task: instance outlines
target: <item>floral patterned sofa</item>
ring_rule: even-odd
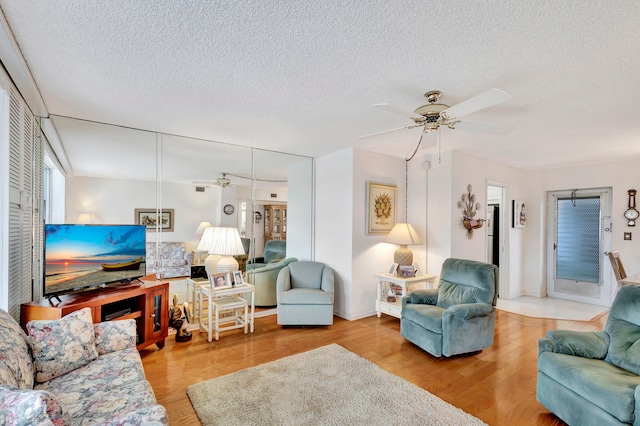
[[[156,242],[146,242],[146,274],[156,274],[159,272],[159,278],[169,278],[190,276],[193,253],[186,250],[186,243],[182,242],[160,242],[159,250],[156,253]]]
[[[166,409],[157,403],[150,385],[146,380],[140,356],[135,346],[136,336],[135,320],[122,320],[93,324],[90,309],[86,308],[70,314],[59,320],[32,321],[27,324],[28,336],[8,313],[0,309],[0,425],[168,425]]]

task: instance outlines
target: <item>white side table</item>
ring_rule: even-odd
[[[218,341],[219,331],[228,330],[238,328],[245,328],[245,334],[248,325],[250,333],[254,332],[255,291],[255,287],[245,282],[242,286],[218,289],[213,288],[209,285],[200,285],[198,295],[198,321],[200,331],[207,331],[208,338],[208,342],[212,342],[212,336],[215,332],[216,339]],[[247,316],[246,307],[244,318],[236,309],[242,308],[239,304],[240,295],[250,293],[251,296],[250,309]],[[235,322],[230,326],[220,327],[219,318],[220,311],[234,309],[234,315],[229,318],[224,318],[223,321],[228,322],[227,320]],[[204,320],[204,315],[203,303],[205,299],[207,303],[206,310],[206,324]],[[242,299],[246,306],[246,301]]]
[[[420,284],[424,283],[424,287],[432,288],[437,276],[425,274],[409,278],[398,277],[382,273],[375,275],[378,283],[377,287],[376,310],[378,318],[383,313],[399,318],[401,317],[402,302],[401,301],[402,297],[406,296],[408,287],[415,284]],[[385,289],[390,282],[402,288],[402,293],[400,297],[396,297],[396,302],[387,302],[387,293]]]
[[[192,314],[194,317],[199,317],[199,313],[196,302],[198,297],[198,288],[203,285],[210,285],[210,280],[207,278],[187,278],[187,289],[186,300],[189,304]]]

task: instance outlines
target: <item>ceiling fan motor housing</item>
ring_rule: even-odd
[[[449,108],[449,106],[444,104],[429,103],[429,104],[418,107],[414,112],[424,117],[424,121],[418,119],[418,121],[424,122],[425,130],[433,130],[437,129],[440,123],[440,113],[445,110]]]

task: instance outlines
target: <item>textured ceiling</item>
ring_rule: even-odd
[[[640,2],[625,0],[535,1],[509,1],[428,0],[393,2],[387,0],[339,1],[203,1],[150,0],[140,1],[0,0],[0,6],[51,114],[315,157],[353,145],[399,156],[407,155],[420,134],[409,131],[359,139],[363,135],[411,124],[407,119],[369,107],[373,103],[387,102],[409,111],[424,104],[423,92],[435,89],[442,91],[441,101],[451,106],[495,86],[513,96],[509,102],[469,115],[467,119],[514,125],[512,132],[500,136],[446,129],[442,130],[442,150],[456,149],[517,167],[533,169],[640,157]],[[64,144],[75,126],[69,126],[60,133]],[[73,144],[64,145],[73,159]]]

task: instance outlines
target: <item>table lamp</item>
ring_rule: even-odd
[[[385,239],[385,243],[397,244],[401,246],[394,252],[394,263],[401,265],[413,265],[413,254],[407,246],[421,243],[419,236],[411,225],[407,223],[396,223]]]
[[[201,252],[208,253],[213,246],[213,241],[214,243],[216,233],[217,233],[219,228],[215,227],[206,227],[201,238],[197,248],[195,252]],[[221,256],[209,255],[205,260],[204,264],[207,275],[215,272],[215,267]]]
[[[219,227],[214,234],[214,239],[213,244],[209,250],[209,254],[223,256],[218,262],[216,266],[216,272],[231,272],[239,270],[239,265],[237,261],[233,256],[246,254],[237,228],[229,227]]]
[[[201,235],[203,236],[206,229],[213,226],[209,222],[205,221],[202,221],[198,226],[195,232],[193,232],[197,235]],[[201,237],[197,247],[195,251],[196,251],[197,259],[197,265],[201,265],[201,258],[202,254],[208,252],[208,248],[206,249],[201,249],[202,237]]]

